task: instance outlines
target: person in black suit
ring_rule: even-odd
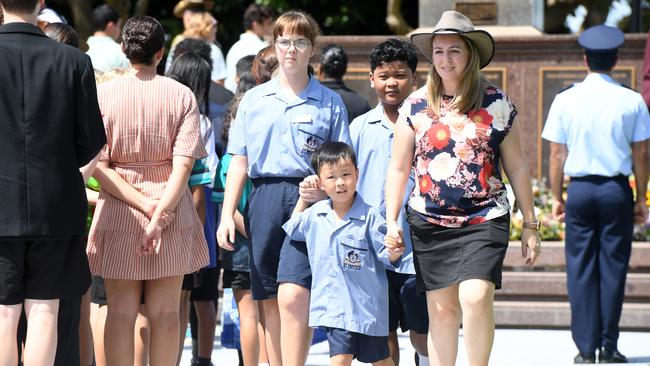
[[[44,0],[0,0],[4,16],[4,25],[0,26],[0,81],[0,185],[0,298],[0,364],[17,364],[16,330],[23,304],[27,315],[28,325],[24,356],[24,364],[53,364],[57,342],[57,313],[60,299],[82,294],[89,287],[90,279],[87,259],[81,238],[84,233],[87,208],[83,179],[79,168],[91,162],[105,143],[106,139],[96,95],[93,67],[88,57],[75,48],[58,43],[46,37],[37,27],[37,14]]]
[[[357,117],[367,112],[371,109],[367,100],[345,85],[342,79],[346,72],[348,60],[345,52],[341,46],[336,44],[328,44],[321,50],[316,70],[316,74],[322,85],[323,85],[340,95],[346,108],[348,115],[348,123],[350,123]]]

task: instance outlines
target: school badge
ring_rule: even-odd
[[[350,250],[346,255],[344,259],[344,268],[355,270],[360,270],[361,268],[362,263],[359,259],[359,253],[355,250]]]
[[[309,136],[306,141],[302,148],[302,153],[307,154],[305,155],[310,155],[315,151],[318,146],[317,143],[317,139],[313,136]]]

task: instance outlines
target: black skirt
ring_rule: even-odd
[[[409,208],[407,217],[409,222],[413,247],[417,289],[419,293],[440,289],[471,279],[483,279],[494,283],[496,289],[501,288],[502,268],[509,241],[509,223],[510,219],[508,214],[477,224],[454,228],[446,227],[433,224],[423,219],[418,213]]]

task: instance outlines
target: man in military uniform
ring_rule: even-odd
[[[630,255],[634,221],[644,222],[649,214],[645,202],[647,178],[646,141],[650,136],[650,119],[647,108],[640,94],[621,85],[611,78],[610,73],[616,63],[618,50],[624,41],[624,34],[616,28],[600,25],[588,29],[579,36],[578,43],[585,49],[584,57],[589,73],[583,81],[558,94],[553,101],[542,135],[550,144],[550,180],[553,197],[553,215],[566,221],[566,242],[565,246],[568,294],[571,307],[571,332],[579,353],[574,359],[574,363],[595,363],[597,349],[599,363],[623,363],[628,361],[617,349],[619,329],[626,277]],[[564,175],[570,176],[566,204],[563,198],[562,185]],[[627,176],[635,174],[637,194],[635,202]]]

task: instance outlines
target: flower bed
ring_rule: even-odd
[[[551,192],[547,184],[546,179],[538,180],[532,180],[535,209],[536,215],[542,226],[540,232],[541,239],[546,241],[563,240],[564,236],[565,227],[564,223],[553,218],[552,211],[552,204],[553,200]],[[513,207],[515,214],[511,215],[510,240],[519,240],[521,235],[523,218],[515,204]],[[643,224],[634,226],[634,241],[650,241],[650,219]],[[510,185],[507,185],[509,201],[513,203],[514,197]],[[630,177],[630,184],[634,191],[636,197],[636,193],[634,177]],[[646,196],[646,204],[650,207],[650,188]]]

